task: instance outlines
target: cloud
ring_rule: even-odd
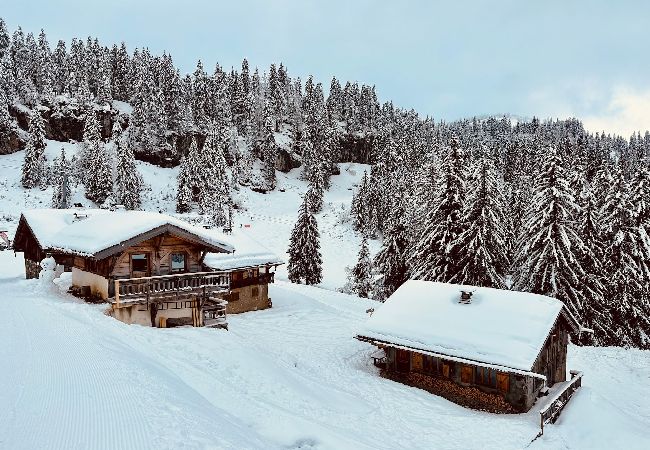
[[[591,132],[598,132],[605,131],[606,133],[617,134],[627,138],[634,132],[639,131],[643,134],[646,130],[650,130],[650,89],[646,90],[633,89],[628,87],[620,86],[613,90],[608,102],[604,108],[597,112],[586,115],[581,118],[586,129]]]

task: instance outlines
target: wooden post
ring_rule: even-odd
[[[114,282],[115,284],[115,299],[116,307],[119,308],[120,306],[120,299],[119,284],[119,280],[117,279],[116,278]]]

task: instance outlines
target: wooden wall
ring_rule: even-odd
[[[533,367],[532,371],[547,376],[547,386],[549,387],[558,382],[566,381],[567,348],[568,344],[569,327],[563,316],[559,316],[538,357]]]
[[[200,260],[202,248],[173,236],[165,235],[153,238],[131,247],[125,250],[116,260],[109,276],[119,278],[127,278],[131,276],[131,254],[149,253],[150,276],[171,274],[171,253],[186,253],[186,264],[188,272],[201,272],[201,264]]]

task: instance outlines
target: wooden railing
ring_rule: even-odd
[[[274,282],[274,273],[266,273],[264,274],[259,274],[258,276],[232,280],[230,285],[231,289],[235,289],[255,285],[266,284]]]
[[[540,410],[540,422],[541,430],[539,436],[543,435],[544,429],[544,425],[548,423],[554,423],[557,419],[568,402],[576,390],[581,387],[581,380],[583,376],[582,372],[571,371],[572,378],[569,383],[566,384],[563,389],[556,393],[544,408]]]
[[[228,292],[230,288],[230,274],[226,272],[201,272],[197,273],[190,273],[123,279],[116,279],[114,287],[115,296],[114,303],[118,305],[125,303],[140,303],[161,300],[173,301],[178,300],[183,300],[190,294],[200,293],[207,294],[218,292]]]

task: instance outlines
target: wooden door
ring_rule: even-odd
[[[497,383],[497,389],[503,393],[507,393],[509,390],[509,374],[500,372],[498,372],[496,377]]]
[[[461,368],[461,382],[470,384],[471,382],[472,384],[472,374],[473,370],[472,366],[464,365]]]
[[[396,370],[401,371],[408,372],[410,368],[410,356],[409,352],[405,350],[397,349],[396,362]]]
[[[411,366],[411,370],[414,371],[418,372],[422,372],[423,368],[423,355],[418,353],[412,353]]]

